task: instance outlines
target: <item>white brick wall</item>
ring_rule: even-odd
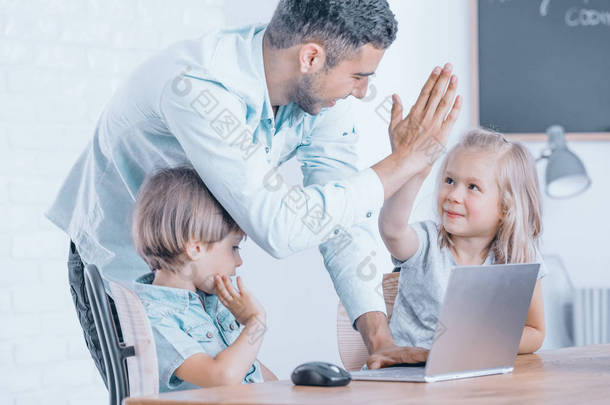
[[[67,238],[42,216],[79,153],[91,137],[99,113],[120,81],[139,63],[157,50],[177,40],[196,36],[220,26],[223,20],[223,0],[19,0],[0,0],[0,405],[61,404],[107,404],[106,390],[89,356],[72,304],[67,283]]]

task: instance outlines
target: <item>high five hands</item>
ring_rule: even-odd
[[[456,95],[458,81],[457,76],[451,74],[452,70],[451,64],[447,63],[443,68],[435,67],[423,87],[416,101],[407,116],[403,118],[403,105],[398,95],[394,94],[389,131],[392,152],[388,157],[371,167],[375,171],[383,184],[385,200],[390,197],[407,181],[414,176],[427,175],[435,161],[444,153],[449,134],[459,115],[462,105],[462,97]]]
[[[461,96],[455,97],[458,81],[457,76],[451,74],[452,70],[451,64],[447,63],[443,69],[435,67],[422,89],[417,100],[405,118],[403,118],[403,105],[398,95],[394,94],[389,127],[390,141],[392,150],[411,160],[416,172],[428,170],[437,159],[444,152],[449,134],[459,115],[462,104]]]
[[[433,164],[445,151],[449,134],[459,115],[462,105],[462,97],[456,95],[458,81],[456,76],[451,74],[453,68],[448,62],[443,68],[437,67],[433,70],[423,87],[416,101],[407,116],[403,118],[403,108],[400,98],[394,94],[389,131],[392,153],[387,157],[372,167],[382,182],[386,200],[393,196],[405,183],[416,177],[426,177],[430,171]],[[399,363],[416,363],[425,361],[428,355],[428,350],[416,347],[399,347],[394,342],[385,315],[377,312],[370,312],[362,315],[356,320],[356,324],[369,350],[370,355],[367,361],[368,367],[372,369]]]

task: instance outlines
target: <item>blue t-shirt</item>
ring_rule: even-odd
[[[154,273],[151,272],[140,277],[134,282],[134,290],[144,305],[153,331],[157,353],[159,372],[159,391],[164,392],[200,388],[175,377],[174,372],[187,358],[197,353],[204,353],[213,357],[233,343],[241,333],[241,327],[227,308],[223,306],[216,295],[207,294],[201,291],[195,293],[189,290],[153,285]],[[259,364],[256,360],[243,379],[243,383],[263,382]]]

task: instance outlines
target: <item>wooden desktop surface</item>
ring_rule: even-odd
[[[610,344],[541,351],[536,354],[517,356],[514,373],[432,383],[377,382],[355,381],[344,387],[311,387],[295,386],[289,381],[280,381],[258,384],[248,384],[166,393],[153,396],[125,399],[125,405],[217,404],[385,404],[445,403],[458,404],[527,404],[538,403],[561,404],[610,404]]]

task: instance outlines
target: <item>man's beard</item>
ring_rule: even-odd
[[[292,96],[292,101],[308,114],[314,115],[319,113],[322,100],[317,97],[314,90],[314,85],[315,79],[320,75],[317,73],[313,75],[304,75],[295,85]]]

